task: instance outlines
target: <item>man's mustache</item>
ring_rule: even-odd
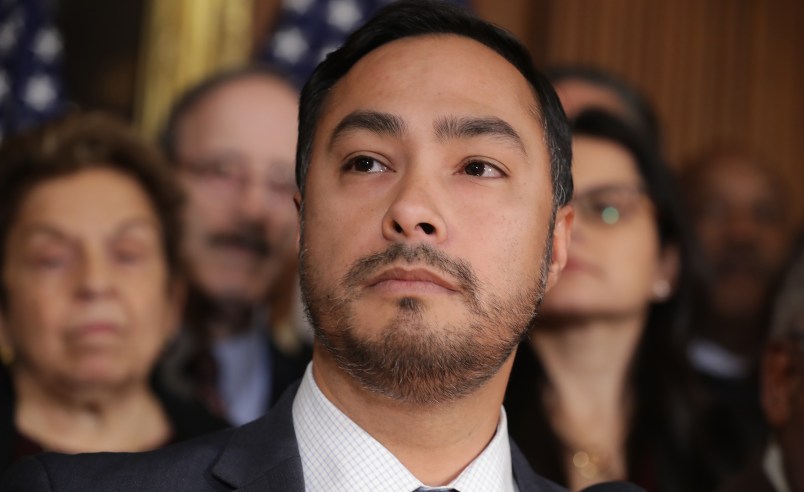
[[[478,283],[477,277],[468,262],[458,259],[452,259],[448,255],[428,244],[423,243],[413,246],[402,243],[395,243],[384,251],[365,256],[355,261],[345,277],[345,285],[351,288],[357,288],[380,269],[396,262],[403,262],[409,264],[417,263],[425,265],[454,279],[462,291],[472,299],[477,299]]]
[[[219,232],[211,234],[208,239],[210,245],[214,247],[233,247],[250,251],[256,255],[262,257],[266,257],[271,254],[272,248],[264,237],[262,231],[250,229],[248,230]]]

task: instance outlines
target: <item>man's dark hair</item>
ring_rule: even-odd
[[[275,67],[265,64],[251,64],[218,72],[202,80],[189,88],[179,96],[171,107],[166,117],[158,138],[158,143],[172,165],[177,163],[178,129],[183,118],[201,102],[220,88],[237,81],[253,78],[265,78],[280,81],[297,90],[289,75]]]
[[[179,245],[181,234],[180,210],[183,195],[162,155],[125,124],[113,117],[102,113],[75,113],[5,141],[0,149],[0,306],[5,306],[8,293],[2,283],[8,237],[20,208],[28,195],[40,184],[87,170],[100,168],[115,170],[135,180],[145,193],[154,209],[161,229],[164,254],[170,278],[175,278],[180,272]]]
[[[302,90],[300,103],[299,134],[296,162],[296,178],[299,189],[304,193],[305,181],[310,164],[314,137],[317,125],[331,89],[357,62],[374,49],[400,39],[419,36],[452,34],[475,40],[499,54],[515,67],[529,83],[534,93],[545,135],[545,142],[550,156],[554,207],[565,205],[571,199],[573,187],[571,173],[571,137],[563,110],[554,90],[546,78],[534,68],[528,50],[507,31],[477,18],[464,9],[438,1],[418,0],[402,0],[386,7],[348,38],[344,45],[330,54],[316,69]]]

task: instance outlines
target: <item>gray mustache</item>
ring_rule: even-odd
[[[261,257],[268,257],[271,253],[271,248],[267,241],[259,234],[248,232],[230,232],[226,233],[219,233],[211,235],[208,242],[215,247],[232,247],[247,250]]]

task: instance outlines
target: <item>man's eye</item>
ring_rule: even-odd
[[[53,270],[57,269],[62,268],[67,265],[67,259],[64,257],[45,257],[43,258],[39,258],[36,262],[37,267],[44,270]]]
[[[233,166],[222,163],[214,163],[207,168],[207,175],[212,178],[225,180],[230,181],[237,179],[239,173],[238,169]]]
[[[499,168],[483,161],[471,161],[464,166],[463,171],[468,175],[480,177],[502,177],[503,175]]]
[[[376,159],[366,156],[358,156],[349,160],[346,164],[345,169],[348,170],[352,170],[361,173],[378,173],[387,172],[389,168]]]
[[[53,271],[63,269],[69,265],[70,257],[68,254],[52,254],[48,255],[37,256],[33,260],[33,264],[35,268],[45,271]]]
[[[141,251],[135,250],[122,249],[115,252],[114,257],[118,264],[134,264],[138,263],[145,258],[145,254]]]

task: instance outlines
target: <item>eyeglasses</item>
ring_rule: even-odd
[[[245,163],[234,160],[220,159],[181,163],[180,169],[210,188],[209,192],[219,196],[232,197],[239,196],[248,188],[250,184],[256,181],[248,167]],[[281,195],[285,197],[292,196],[296,189],[295,184],[279,177],[267,177],[264,184],[267,194],[277,196]]]
[[[606,227],[613,226],[628,221],[638,213],[645,204],[650,204],[645,190],[642,186],[624,185],[611,185],[592,189],[575,196],[572,201],[576,212],[576,216],[583,220],[587,224]]]

